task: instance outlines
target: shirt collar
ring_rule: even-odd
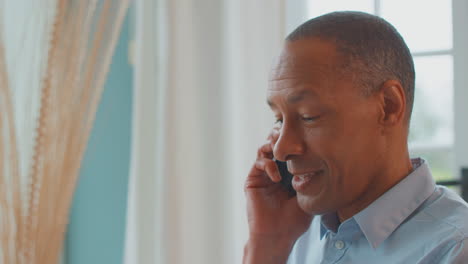
[[[435,188],[435,184],[427,164],[422,158],[411,159],[414,170],[406,177],[368,206],[348,220],[355,220],[369,243],[373,248],[377,248],[383,241],[391,235],[400,224],[424,202],[433,192]],[[330,221],[336,220],[336,214],[330,214],[322,216],[322,220],[320,236],[322,238],[328,230],[327,226],[335,226],[334,224],[330,225]]]

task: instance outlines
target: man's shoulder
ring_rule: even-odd
[[[436,186],[434,193],[409,217],[399,226],[383,245],[382,251],[386,246],[390,246],[395,252],[406,252],[408,259],[420,259],[415,263],[458,263],[460,262],[447,261],[466,256],[468,248],[468,220],[468,204],[457,194],[448,188],[440,186]],[[411,248],[410,252],[407,248]]]
[[[362,259],[379,259],[384,263],[468,263],[468,217],[468,204],[457,194],[446,187],[436,186],[434,192],[414,211],[391,234],[383,243],[373,250],[364,235],[351,243],[351,247],[348,251],[348,257],[352,259],[357,263],[364,263]],[[326,237],[320,240],[321,217],[315,217],[308,231],[301,236],[296,243],[288,263],[320,263],[325,251]],[[385,255],[389,261],[383,261]],[[396,254],[389,257],[389,252]]]
[[[468,205],[460,196],[450,189],[442,186],[436,186],[434,193],[421,207],[410,220],[415,224],[422,228],[425,226],[432,229],[432,235],[444,237],[452,240],[461,241],[468,238],[468,217]]]
[[[427,262],[422,261],[421,263],[467,263],[468,253],[468,220],[468,205],[460,196],[450,189],[442,186],[437,186],[434,193],[438,195],[427,201],[427,204],[415,218],[416,222],[424,225],[424,221],[419,221],[428,219],[428,226],[432,230],[432,234],[428,234],[426,239],[431,240],[430,245],[434,246],[427,248],[432,248],[424,258]]]

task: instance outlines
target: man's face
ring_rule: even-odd
[[[385,146],[379,123],[379,110],[377,97],[372,95],[368,96],[363,95],[362,88],[353,83],[351,74],[342,74],[342,60],[336,51],[333,43],[317,39],[305,39],[286,43],[278,64],[273,70],[268,91],[268,101],[280,125],[280,136],[274,148],[274,156],[278,159],[287,161],[289,171],[294,174],[293,185],[297,192],[298,202],[302,209],[311,214],[321,214],[352,206],[363,197],[376,184]]]

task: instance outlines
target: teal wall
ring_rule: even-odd
[[[80,176],[72,207],[65,249],[65,264],[118,264],[123,262],[126,211],[130,153],[131,119],[132,87],[132,69],[128,62],[128,46],[130,38],[130,25],[128,16],[123,26],[118,45],[115,52],[103,95],[81,169]]]

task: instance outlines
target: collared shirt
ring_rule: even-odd
[[[363,210],[340,224],[336,213],[314,217],[310,227],[296,242],[288,260],[288,264],[327,264],[331,263],[378,264],[413,264],[468,263],[468,205],[453,191],[445,187],[436,185],[432,177],[426,162],[421,159],[412,159],[414,171]]]

